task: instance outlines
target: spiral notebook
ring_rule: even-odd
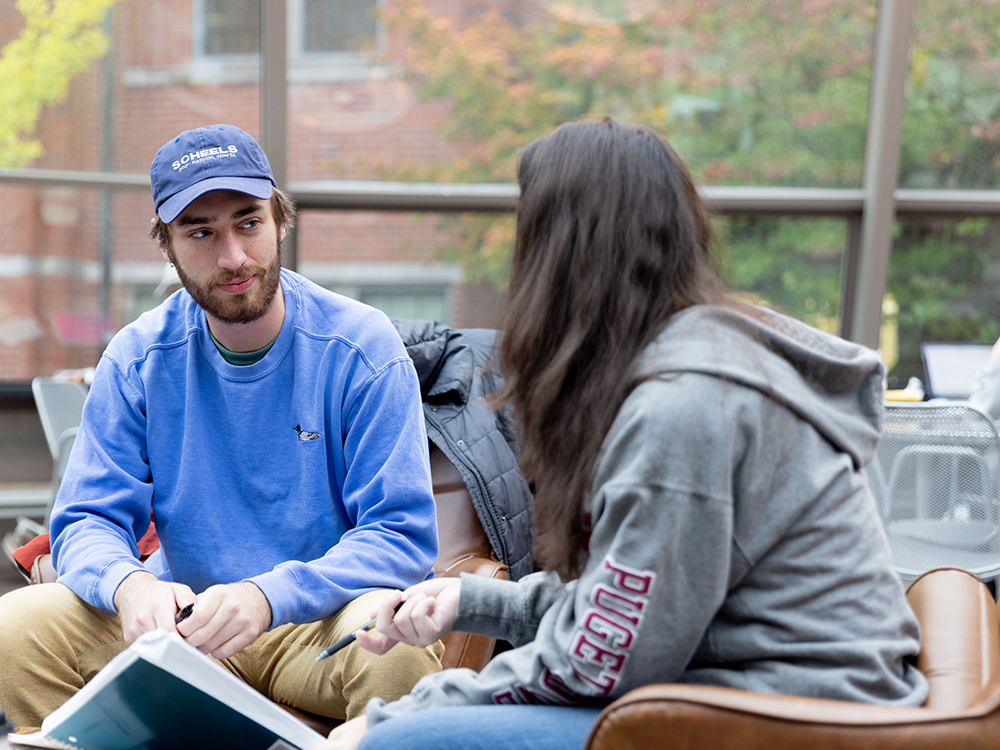
[[[74,750],[166,750],[170,748],[201,747],[216,750],[308,750],[322,743],[325,738],[185,642],[177,633],[158,631],[143,635],[108,664],[92,681],[43,721],[41,731],[27,735],[9,734],[10,747],[70,748]]]

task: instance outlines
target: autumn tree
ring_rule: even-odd
[[[440,0],[392,0],[384,14],[390,28],[405,36],[401,63],[424,97],[448,99],[452,112],[444,133],[462,149],[461,156],[442,165],[411,165],[393,174],[411,179],[482,182],[513,181],[517,149],[567,120],[608,115],[649,124],[668,138],[689,164],[699,184],[859,187],[862,175],[877,2],[873,0],[619,0],[495,0],[459,18]],[[996,0],[956,0],[950,3],[922,3],[918,14],[900,176],[904,187],[997,187],[1000,122],[998,7]],[[726,273],[734,287],[754,293],[806,320],[827,325],[836,316],[845,229],[843,221],[734,218],[717,222],[728,256]],[[941,224],[901,227],[893,259],[890,290],[901,302],[901,340],[915,342],[933,336],[989,341],[997,335],[1000,310],[970,316],[956,308],[973,293],[967,280],[983,276],[982,236],[993,225],[983,222]],[[504,283],[513,232],[511,219],[471,215],[453,223],[455,242],[446,253],[464,264],[470,276]]]
[[[25,19],[20,35],[0,49],[0,166],[22,167],[43,154],[43,146],[34,134],[44,107],[65,100],[72,78],[87,69],[93,61],[103,57],[108,47],[108,39],[102,28],[102,23],[115,0],[18,0],[17,7]]]
[[[666,136],[688,162],[700,184],[846,186],[861,181],[874,2],[859,0],[766,3],[750,2],[656,0],[520,5],[504,2],[489,3],[475,19],[466,22],[435,11],[432,2],[401,0],[391,3],[385,15],[391,27],[406,34],[404,65],[425,98],[447,97],[453,108],[445,134],[463,147],[463,156],[445,164],[409,169],[407,178],[453,181],[512,181],[517,148],[571,119],[608,116],[647,123]],[[512,229],[509,221],[474,216],[461,222],[452,256],[463,259],[471,275],[499,282],[505,279]],[[843,232],[822,223],[812,229],[800,276],[806,280],[817,258],[835,265],[843,248]],[[741,262],[737,238],[732,271],[740,287],[777,273],[770,298],[787,287],[780,277],[789,273],[788,259],[752,270]],[[822,298],[816,311],[836,312],[836,273],[819,289],[797,289],[796,294]],[[771,221],[767,232],[779,240],[790,231]],[[802,308],[803,299],[773,299],[775,303]],[[733,235],[731,223],[721,224],[723,234]],[[752,230],[756,247],[763,229]]]

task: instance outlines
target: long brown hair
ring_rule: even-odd
[[[523,440],[521,466],[535,493],[535,556],[542,566],[567,580],[580,575],[582,515],[594,464],[603,440],[635,380],[630,370],[641,352],[657,336],[673,313],[690,305],[727,299],[713,260],[714,242],[710,217],[683,162],[663,139],[647,128],[609,120],[569,123],[524,148],[517,173],[520,189],[515,246],[499,358],[505,385],[493,398],[494,405],[510,403]]]

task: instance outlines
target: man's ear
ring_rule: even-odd
[[[160,245],[159,247],[161,254],[166,262],[170,263],[171,261],[164,246]],[[158,216],[154,214],[150,219],[151,230],[155,227],[157,222]],[[152,230],[151,233],[152,236]]]
[[[283,242],[286,236],[287,232],[287,225],[283,224],[280,229],[280,235],[279,242]]]

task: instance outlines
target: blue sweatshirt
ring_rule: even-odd
[[[398,335],[383,313],[323,289],[293,273],[282,270],[285,319],[276,343],[261,361],[243,368],[226,363],[211,339],[203,310],[182,290],[114,336],[97,367],[80,428],[52,516],[53,553],[60,580],[90,604],[113,614],[113,596],[124,577],[143,568],[136,543],[148,528],[152,508],[161,548],[149,568],[162,579],[185,583],[198,594],[211,585],[250,580],[264,592],[272,609],[272,626],[323,620],[362,593],[378,588],[403,588],[430,577],[437,552],[436,522],[418,380]]]

